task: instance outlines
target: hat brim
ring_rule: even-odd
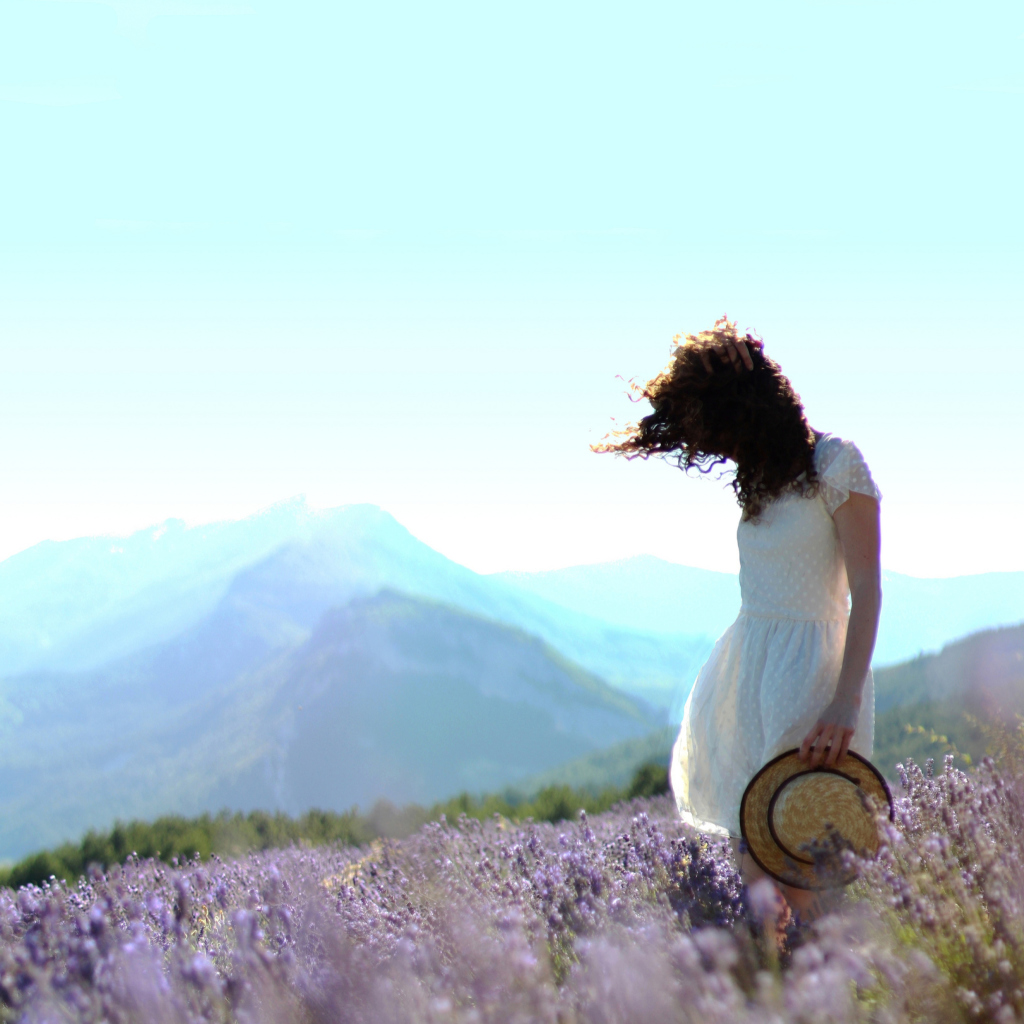
[[[867,759],[849,750],[840,765],[829,768],[822,766],[810,769],[799,758],[799,751],[795,748],[779,755],[762,767],[746,787],[740,804],[740,829],[748,851],[757,865],[773,878],[795,888],[817,890],[838,887],[849,883],[856,876],[838,871],[823,871],[805,851],[788,848],[780,840],[773,821],[776,799],[786,784],[797,778],[818,773],[838,777],[855,786],[879,808],[887,808],[889,819],[893,818],[892,796],[884,777]],[[870,810],[858,801],[856,814],[870,818],[869,828],[863,819],[845,823],[828,819],[834,809],[807,808],[823,824],[830,823],[842,839],[854,834],[861,837],[856,853],[872,856],[877,852],[879,839]]]

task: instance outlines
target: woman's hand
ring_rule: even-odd
[[[832,766],[844,759],[854,734],[861,703],[860,696],[847,697],[837,696],[823,711],[817,722],[804,739],[798,755],[802,761],[808,761],[813,769],[819,765]]]
[[[723,365],[731,365],[736,372],[741,373],[744,367],[748,370],[753,370],[753,361],[749,351],[747,342],[738,340],[725,339],[713,343],[701,348],[700,356],[704,366],[708,373],[712,373],[714,368],[710,356],[710,351],[715,353]],[[749,344],[757,345],[756,341]]]

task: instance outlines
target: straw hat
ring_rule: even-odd
[[[824,889],[848,884],[855,875],[841,870],[838,859],[830,872],[827,855],[817,865],[807,848],[812,844],[820,850],[851,849],[861,855],[875,855],[880,843],[874,810],[887,809],[891,820],[893,813],[892,797],[885,779],[869,761],[850,750],[837,766],[809,768],[794,749],[781,754],[760,769],[747,786],[740,805],[740,829],[752,858],[766,873],[788,885],[803,889]]]

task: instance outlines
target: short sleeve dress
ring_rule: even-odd
[[[672,755],[669,779],[682,820],[707,833],[740,836],[739,804],[748,781],[769,759],[800,744],[834,694],[843,658],[849,612],[849,590],[843,553],[832,515],[853,491],[881,499],[861,452],[852,443],[828,434],[820,436],[813,453],[819,484],[810,491],[798,485],[767,505],[758,521],[741,520],[737,533],[740,561],[741,608],[737,619],[724,633],[700,671],[685,705],[682,724]],[[869,758],[873,747],[874,708],[873,681],[869,670],[851,748]]]

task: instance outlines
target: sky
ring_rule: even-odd
[[[1024,337],[1024,205],[1019,180],[1024,147],[1024,9],[1019,4],[922,2],[359,4],[305,0],[210,3],[169,0],[6,0],[0,7],[0,190],[0,559],[44,539],[129,531],[176,516],[194,523],[242,516],[299,494],[320,508],[366,500],[388,509],[425,542],[477,571],[536,570],[650,553],[684,564],[735,571],[737,507],[723,480],[689,480],[672,467],[591,454],[588,445],[643,411],[627,401],[626,380],[652,377],[668,360],[673,335],[707,328],[722,313],[759,332],[803,397],[811,424],[857,442],[883,491],[883,564],[920,577],[1024,569],[1021,360]]]

